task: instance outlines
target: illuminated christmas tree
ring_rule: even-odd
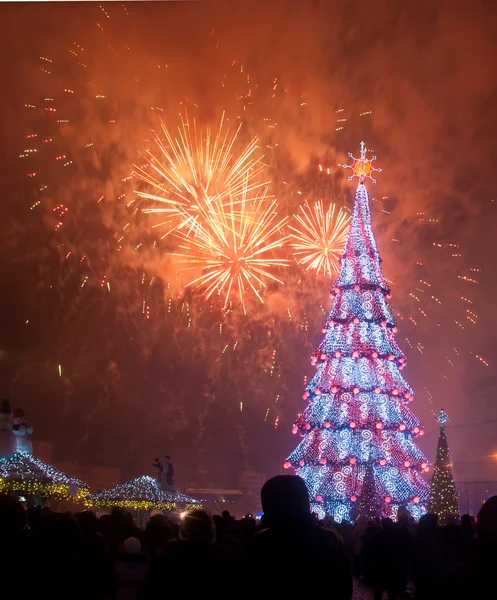
[[[387,302],[391,292],[380,268],[381,261],[372,229],[368,195],[364,181],[373,177],[375,157],[367,159],[365,145],[361,142],[361,156],[345,167],[351,168],[358,181],[350,230],[341,261],[341,269],[331,294],[333,302],[323,328],[324,338],[310,361],[318,368],[303,396],[309,403],[293,426],[293,432],[304,438],[285,462],[286,469],[291,467],[306,481],[314,511],[319,515],[332,514],[337,522],[366,512],[395,517],[400,506],[405,506],[414,517],[424,514],[430,488],[420,474],[429,469],[428,462],[412,439],[423,434],[421,425],[408,406],[414,394],[400,372],[405,367],[406,358],[395,342],[395,321]]]
[[[456,490],[453,476],[449,450],[445,428],[445,423],[450,419],[443,408],[437,417],[440,426],[440,430],[436,458],[435,462],[428,508],[429,512],[439,515],[439,523],[443,524],[459,518],[459,511]]]

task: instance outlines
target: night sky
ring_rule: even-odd
[[[434,414],[444,407],[451,416],[448,432],[456,480],[493,477],[497,449],[495,267],[495,222],[497,207],[493,178],[497,156],[497,8],[492,1],[295,1],[108,3],[0,4],[1,155],[0,252],[0,393],[25,410],[38,439],[54,441],[54,459],[121,467],[130,478],[149,470],[152,457],[170,452],[180,480],[231,487],[242,468],[252,467],[269,475],[277,472],[296,441],[289,430],[297,412],[303,408],[304,377],[313,375],[307,358],[318,343],[331,283],[291,265],[282,276],[286,286],[272,285],[264,294],[264,306],[252,301],[246,316],[235,306],[227,316],[216,301],[205,303],[200,293],[184,289],[185,279],[170,256],[174,241],[155,243],[160,236],[134,192],[144,184],[127,178],[150,143],[150,129],[158,128],[159,116],[174,129],[179,111],[187,110],[203,126],[217,123],[223,111],[233,123],[243,122],[241,139],[259,136],[273,193],[284,215],[292,215],[304,198],[323,199],[351,208],[354,188],[337,164],[345,161],[348,150],[357,154],[362,138],[374,151],[383,170],[376,186],[369,185],[374,223],[385,274],[392,283],[392,304],[398,319],[397,341],[409,359],[404,375],[417,394],[411,408],[424,421],[426,434],[419,444],[433,462],[437,438]],[[129,222],[121,251],[116,250],[116,234]],[[18,158],[27,148],[38,151]]]

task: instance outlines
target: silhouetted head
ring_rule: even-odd
[[[468,514],[463,514],[460,521],[461,527],[468,530],[472,529],[473,525],[473,521],[472,517]]]
[[[224,520],[228,522],[232,520],[232,518],[230,512],[227,510],[223,510],[221,515]]]
[[[93,512],[89,511],[83,511],[74,516],[75,517],[80,527],[82,535],[93,535],[97,533],[99,524],[97,516]]]
[[[418,526],[418,534],[424,535],[436,532],[438,523],[438,515],[431,513],[427,513],[420,518]]]
[[[387,531],[391,531],[394,526],[394,523],[392,519],[388,518],[383,518],[381,521],[381,525],[384,530]]]
[[[53,513],[43,519],[40,525],[45,543],[45,547],[50,554],[55,554],[61,557],[67,558],[75,554],[79,548],[81,539],[80,529],[75,518],[68,514],[58,513]]]
[[[492,496],[485,502],[478,513],[476,531],[477,538],[492,538],[497,539],[497,496]]]
[[[186,514],[180,526],[179,535],[180,540],[201,543],[213,543],[216,539],[216,531],[213,519],[209,514],[202,510],[193,510]]]
[[[141,544],[138,538],[134,537],[130,537],[125,539],[123,543],[123,550],[125,554],[133,554],[135,555],[141,553]]]
[[[310,518],[310,506],[307,488],[303,479],[295,475],[278,475],[267,481],[262,488],[261,493],[261,499],[264,516],[264,522],[268,525],[275,522],[293,520],[301,520]]]
[[[30,529],[34,530],[39,527],[43,517],[41,510],[38,506],[32,506],[26,509],[26,513],[28,524]]]
[[[158,512],[160,513],[152,514],[149,520],[149,523],[162,526],[166,526],[167,522],[165,517],[162,513]]]
[[[19,501],[9,496],[0,495],[0,535],[10,535],[15,534],[21,531],[26,527],[27,519],[25,509]]]

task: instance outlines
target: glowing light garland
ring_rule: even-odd
[[[88,486],[85,482],[67,475],[55,468],[27,454],[18,451],[10,459],[0,459],[0,492],[16,492],[28,495],[36,495],[61,499],[72,496],[77,500],[83,499],[89,492]]]
[[[89,495],[85,499],[85,504],[90,507],[114,507],[131,508],[137,510],[151,510],[153,509],[175,511],[179,509],[184,510],[188,510],[196,508],[201,508],[201,504],[194,499],[184,494],[174,491],[167,492],[160,490],[156,480],[149,476],[143,476],[114,487]]]
[[[324,338],[311,358],[311,364],[317,367],[317,372],[307,386],[303,398],[308,400],[308,406],[295,422],[292,431],[304,438],[284,464],[285,468],[292,467],[306,481],[314,510],[321,516],[332,514],[337,521],[353,518],[362,513],[395,517],[400,506],[406,506],[414,517],[424,514],[430,488],[420,474],[429,470],[428,462],[413,440],[424,433],[421,424],[407,406],[414,394],[401,374],[407,359],[395,342],[396,324],[386,300],[391,296],[380,266],[381,261],[372,229],[368,195],[363,181],[379,170],[372,165],[374,159],[366,159],[366,147],[361,142],[361,156],[348,166],[359,180],[350,230],[341,261],[341,268],[331,295],[333,302],[323,327]]]
[[[446,524],[452,520],[459,518],[459,510],[456,491],[445,428],[445,424],[450,418],[443,408],[437,417],[440,427],[439,437],[428,508],[430,512],[434,513],[438,515],[440,524]]]

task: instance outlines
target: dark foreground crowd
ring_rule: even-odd
[[[328,518],[319,523],[310,513],[308,495],[304,482],[296,476],[279,476],[267,481],[261,492],[264,517],[260,524],[250,518],[235,520],[225,511],[222,516],[211,516],[200,510],[191,511],[178,523],[168,521],[161,513],[151,517],[143,531],[137,528],[130,514],[118,509],[99,518],[88,510],[74,515],[24,507],[14,498],[0,495],[0,564],[3,597],[19,599],[122,600],[158,600],[172,597],[239,598],[298,598],[304,595],[340,600],[352,598],[353,579],[370,590],[370,598],[380,600],[384,591],[389,600],[408,597],[406,590],[412,585],[419,600],[489,599],[497,596],[497,495],[483,505],[475,524],[467,515],[457,524],[439,527],[435,515],[425,515],[417,525],[400,517],[398,522],[360,518],[355,526],[348,523],[337,524]]]

